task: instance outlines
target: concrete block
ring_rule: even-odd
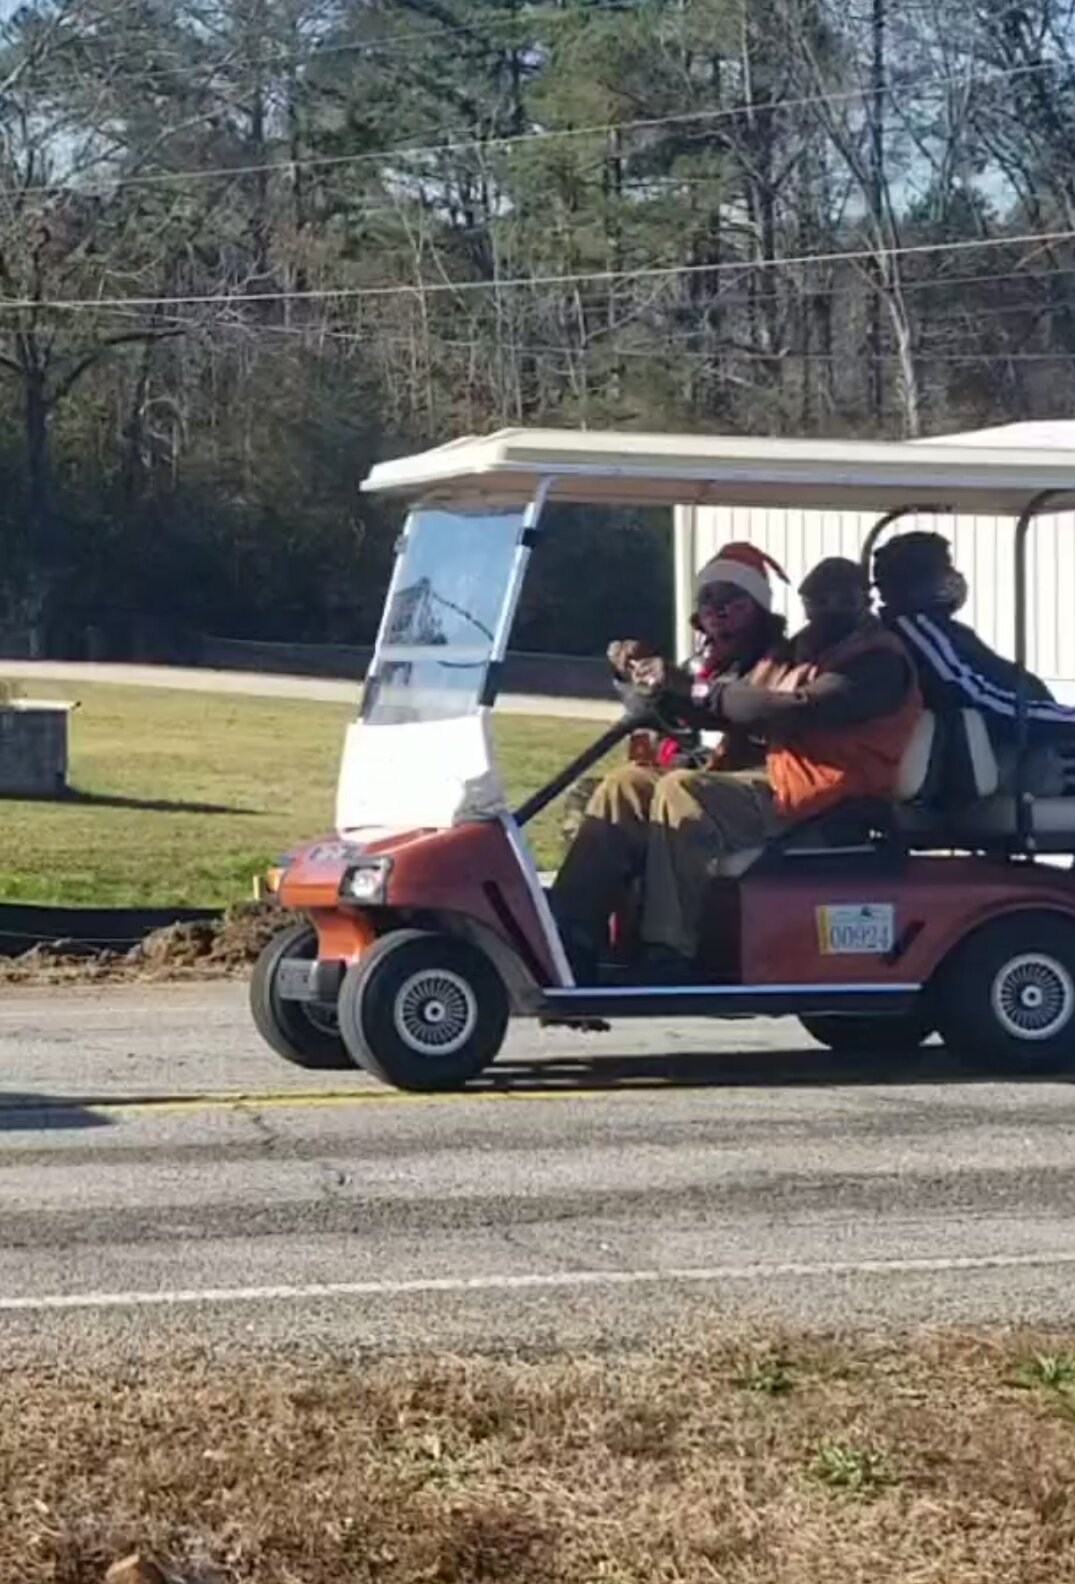
[[[30,798],[49,798],[61,796],[67,791],[69,743],[69,715],[76,705],[61,701],[19,700],[8,700],[0,706],[0,796]]]

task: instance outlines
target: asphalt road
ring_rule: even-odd
[[[186,1338],[208,1345],[541,1346],[636,1341],[682,1324],[758,1315],[812,1325],[1075,1319],[1075,1090],[1065,1085],[974,1083],[946,1074],[944,1052],[927,1053],[913,1071],[883,1073],[821,1053],[791,1024],[634,1024],[604,1037],[521,1029],[484,1091],[430,1100],[377,1089],[359,1076],[294,1073],[261,1049],[248,1024],[241,987],[191,986],[95,992],[6,992],[0,1007],[0,1335],[4,1361],[72,1346],[145,1353]]]

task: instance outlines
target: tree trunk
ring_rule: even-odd
[[[46,657],[55,620],[56,548],[53,512],[49,424],[50,414],[45,372],[36,356],[24,368],[24,420],[26,439],[27,521],[30,570],[28,608],[31,656],[36,659]]]
[[[871,27],[871,118],[869,148],[869,201],[875,227],[880,237],[884,232],[883,218],[885,211],[885,159],[884,126],[886,75],[886,0],[872,0]],[[868,305],[868,352],[869,408],[875,431],[882,431],[884,418],[883,323],[884,261],[878,257],[874,266],[875,287]]]

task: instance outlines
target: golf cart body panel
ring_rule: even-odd
[[[522,584],[547,500],[615,504],[841,505],[880,513],[863,553],[907,511],[924,508],[1017,515],[1013,564],[1016,601],[1025,613],[1026,536],[1036,514],[1075,494],[1075,463],[1047,450],[510,430],[379,465],[364,488],[415,501],[401,539],[360,715],[347,734],[338,788],[336,834],[290,853],[279,886],[280,901],[312,922],[260,964],[253,993],[259,1029],[286,1058],[307,1065],[306,1046],[325,1047],[325,1008],[340,1022],[333,1054],[407,1087],[454,1087],[495,1057],[510,1012],[578,1023],[608,1017],[695,1013],[721,1017],[797,1013],[814,1029],[918,1029],[956,1027],[960,996],[940,991],[957,976],[986,1040],[1046,1051],[1075,1038],[1075,886],[1070,873],[1034,861],[1037,849],[1075,854],[1075,799],[1037,800],[998,788],[997,766],[980,718],[965,710],[955,724],[974,763],[976,802],[943,816],[927,807],[938,743],[948,738],[926,715],[906,756],[892,806],[840,809],[791,829],[764,848],[729,855],[714,864],[700,931],[701,983],[653,987],[626,973],[577,987],[524,833],[524,825],[638,725],[626,717],[512,813],[497,764],[491,718]],[[295,1004],[319,1007],[316,1042],[296,1023]],[[992,1001],[980,1002],[982,976],[995,975]],[[1017,626],[1018,659],[1025,664],[1025,614]]]
[[[526,988],[535,991],[569,982],[564,963],[550,947],[550,922],[539,881],[528,872],[528,854],[520,852],[521,836],[507,819],[468,820],[451,830],[410,831],[368,843],[330,838],[292,852],[278,894],[284,907],[309,912],[315,919],[321,939],[320,957],[348,963],[355,962],[387,919],[400,917],[413,921],[435,916],[453,932],[466,935],[477,929],[519,960],[516,981],[524,1000]],[[383,887],[375,902],[358,904],[349,890],[350,876],[383,864]]]
[[[796,859],[789,857],[782,873],[748,873],[739,885],[741,948],[738,976],[746,983],[924,984],[960,939],[979,924],[1022,909],[1054,908],[1075,918],[1075,891],[1061,870],[1024,864],[1015,877],[1005,860],[896,855],[887,866],[848,859],[841,875],[839,854],[803,863],[799,872]],[[720,919],[724,907],[712,905],[705,911],[708,924]]]

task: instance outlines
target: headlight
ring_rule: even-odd
[[[341,899],[368,905],[379,905],[385,902],[391,861],[386,858],[368,860],[348,869],[344,876],[340,889]]]

